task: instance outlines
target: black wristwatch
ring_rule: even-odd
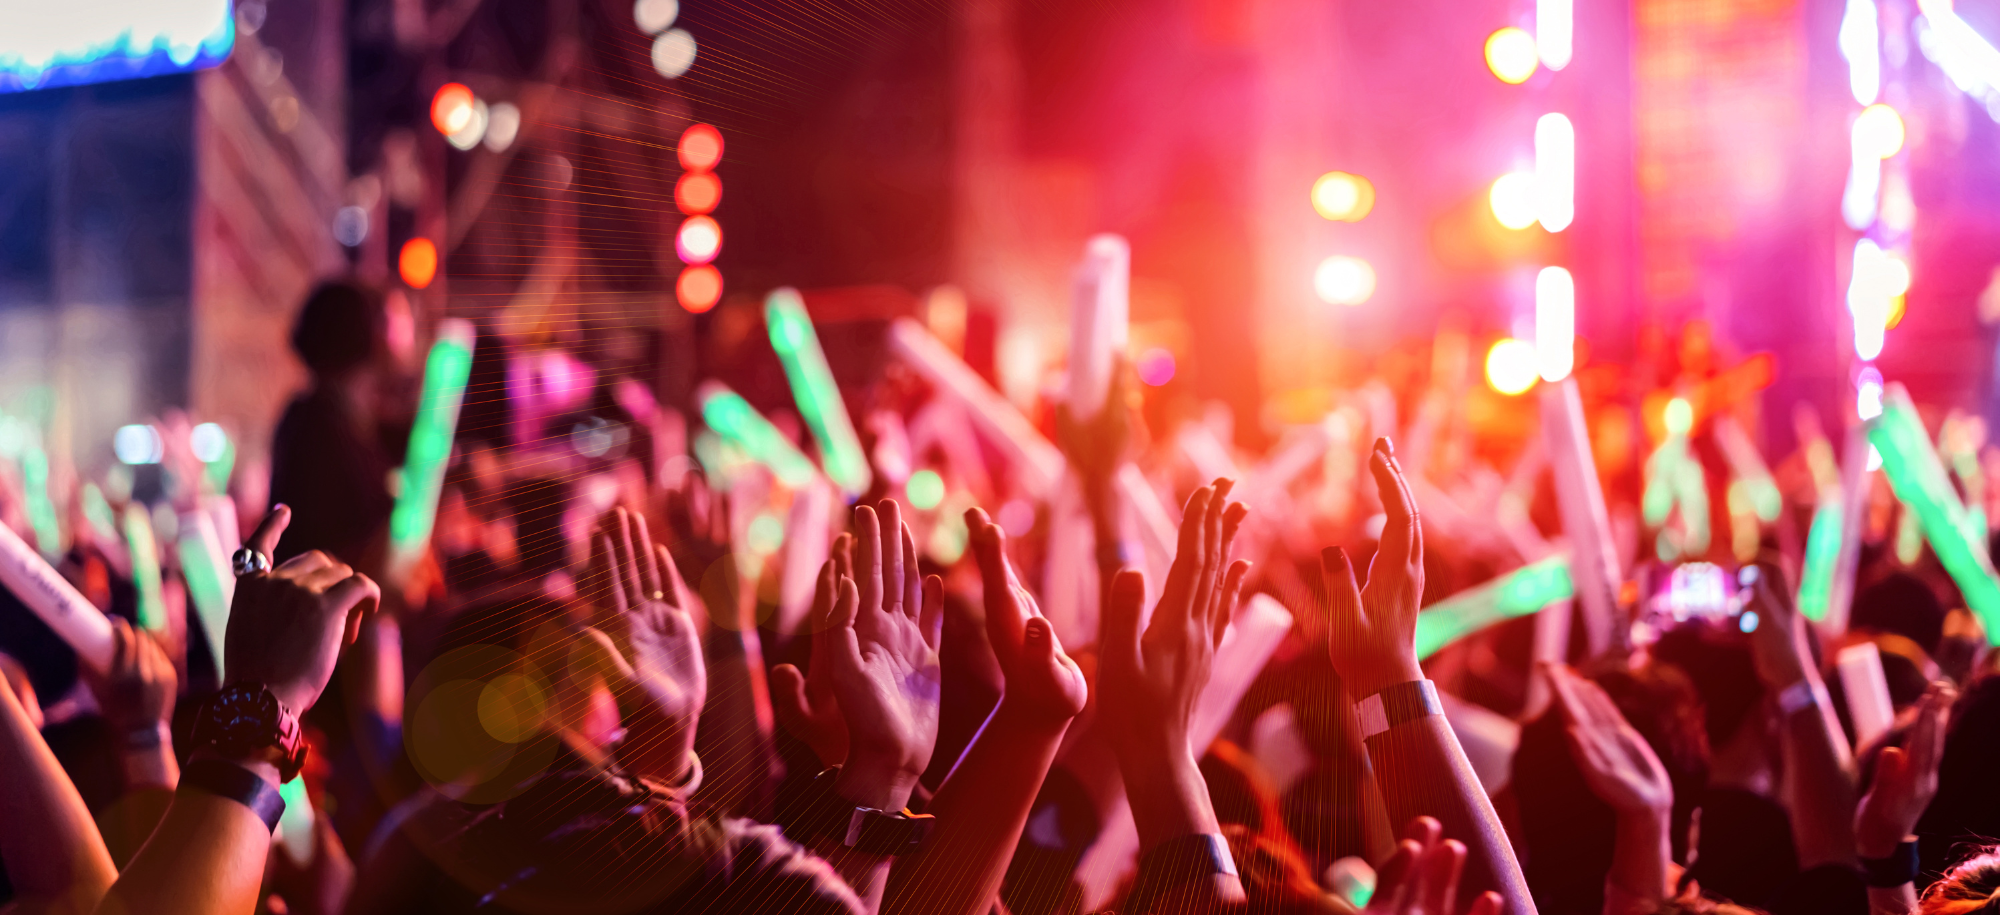
[[[813,779],[800,803],[784,825],[798,837],[831,838],[859,851],[888,856],[911,854],[921,849],[935,824],[935,816],[912,813],[908,810],[892,811],[857,806],[837,793],[834,786],[842,767],[836,764],[823,771]]]
[[[277,766],[281,784],[295,778],[306,760],[309,748],[296,714],[285,707],[265,685],[238,683],[223,687],[203,708],[193,727],[192,736],[195,746],[212,748],[220,756],[233,759],[264,759]]]

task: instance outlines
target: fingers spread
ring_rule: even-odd
[[[1017,602],[1005,554],[1005,536],[990,520],[982,510],[973,507],[966,514],[973,552],[980,569],[988,637],[1004,668],[1021,642],[1025,615]]]
[[[914,612],[906,608],[905,557],[903,553],[903,535],[899,504],[894,499],[883,499],[878,504],[877,511],[879,540],[882,558],[880,572],[882,598],[880,608],[885,612]]]
[[[781,723],[796,736],[803,736],[808,733],[807,722],[811,719],[810,702],[806,693],[806,678],[794,664],[779,664],[771,671],[771,689],[773,710]]]
[[[919,617],[919,626],[927,645],[936,651],[940,646],[944,605],[942,581],[941,576],[931,575],[924,578],[921,583],[921,611]]]
[[[279,504],[271,509],[245,543],[247,547],[263,554],[268,557],[274,555],[282,534],[289,524],[291,517],[291,510],[287,505]]]
[[[633,512],[632,517],[639,571],[639,584],[649,598],[666,598],[667,587],[660,564],[661,553],[656,547],[651,537],[645,516]]]
[[[600,620],[606,613],[622,619],[630,609],[624,592],[617,584],[617,566],[615,548],[612,539],[608,534],[601,533],[593,537],[591,566],[588,575],[588,590],[599,610]]]
[[[906,523],[900,526],[903,562],[903,576],[904,588],[903,611],[913,619],[918,619],[925,608],[923,596],[923,579],[912,532]]]
[[[1234,615],[1243,583],[1252,565],[1248,560],[1239,560],[1232,564],[1227,573],[1217,601],[1217,608],[1213,616],[1213,636],[1215,645],[1219,647]]]
[[[1115,658],[1128,665],[1136,664],[1139,650],[1139,623],[1142,615],[1145,596],[1144,575],[1136,570],[1126,569],[1117,573],[1111,584],[1101,618],[1100,650],[1109,659]]]
[[[1376,449],[1370,458],[1370,467],[1386,517],[1376,561],[1397,565],[1407,564],[1412,559],[1416,544],[1414,530],[1418,511],[1405,479],[1394,462],[1391,451],[1386,449],[1387,439],[1378,440]]]
[[[854,574],[848,579],[858,583],[860,604],[871,609],[881,609],[884,596],[882,584],[884,567],[883,551],[885,543],[880,522],[873,508],[865,505],[857,505],[854,510],[853,531],[855,541],[854,560]]]

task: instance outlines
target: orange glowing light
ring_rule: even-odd
[[[723,283],[720,272],[711,265],[700,265],[684,268],[677,281],[676,292],[678,303],[688,312],[698,314],[708,311],[718,302],[722,293]]]
[[[430,239],[419,237],[408,240],[401,249],[399,259],[399,273],[404,282],[413,289],[425,289],[435,278],[438,267],[438,253],[435,245]]]
[[[675,202],[681,212],[688,215],[698,215],[712,212],[718,206],[722,191],[721,180],[710,172],[685,172],[675,186]]]
[[[690,264],[705,264],[714,259],[722,243],[721,229],[715,220],[707,216],[693,216],[683,221],[676,237],[676,250],[683,262]]]
[[[448,83],[437,89],[431,108],[431,118],[434,126],[440,133],[450,136],[458,134],[466,129],[474,117],[475,96],[469,88],[459,83]]]
[[[686,171],[708,171],[719,163],[723,150],[723,140],[719,131],[711,125],[698,123],[687,128],[680,138],[678,154],[680,163]]]
[[[1490,71],[1498,78],[1507,84],[1521,84],[1532,76],[1538,67],[1540,54],[1535,37],[1520,28],[1506,27],[1493,32],[1487,39],[1484,48],[1485,59]]]

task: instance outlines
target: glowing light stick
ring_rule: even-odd
[[[1417,619],[1416,646],[1419,659],[1425,658],[1460,638],[1499,622],[1533,613],[1552,603],[1572,598],[1576,592],[1568,556],[1557,555],[1524,566],[1506,575],[1443,600],[1420,613]]]
[[[1098,234],[1087,240],[1083,260],[1076,270],[1073,292],[1068,404],[1071,416],[1078,421],[1088,421],[1102,410],[1110,388],[1116,357],[1126,351],[1129,333],[1129,246],[1125,239],[1115,234]]]
[[[1030,493],[1043,500],[1050,499],[1064,473],[1065,461],[1060,452],[1008,401],[917,322],[903,317],[892,323],[889,334],[890,347],[917,372],[933,384],[939,395],[955,400],[965,408],[975,426],[1007,457],[1018,482]]]
[[[819,474],[813,463],[792,442],[739,395],[719,382],[707,381],[698,388],[696,397],[705,423],[726,442],[734,445],[751,459],[765,465],[786,486],[796,489],[810,484]]]
[[[297,776],[282,785],[278,791],[287,804],[277,828],[277,839],[295,864],[302,867],[309,863],[313,855],[315,815],[302,777]]]
[[[90,603],[7,525],[0,523],[0,583],[62,638],[87,663],[100,673],[108,670],[113,656],[113,638],[111,625],[103,613]]]
[[[142,628],[155,632],[164,631],[166,627],[165,606],[162,590],[162,580],[157,543],[149,514],[142,504],[128,503],[124,516],[125,539],[131,556],[134,581],[138,595],[137,610],[138,622]]]
[[[1878,647],[1874,642],[1862,642],[1840,649],[1836,662],[1854,729],[1856,746],[1863,746],[1893,726],[1895,714]]]
[[[820,567],[828,555],[834,496],[827,483],[814,479],[796,491],[793,497],[785,533],[779,590],[778,631],[786,636],[796,632],[809,613]]]
[[[224,564],[219,541],[212,520],[205,512],[194,510],[181,515],[179,523],[178,554],[191,601],[194,605],[218,668],[225,662],[223,651],[234,582],[232,571]]]
[[[1622,571],[1608,519],[1576,379],[1566,378],[1544,385],[1540,396],[1543,430],[1552,471],[1560,516],[1573,560],[1570,564],[1591,654],[1624,642],[1627,628],[1618,625],[1617,591],[1622,581]]]
[[[2000,583],[1996,583],[1994,568],[1982,542],[1977,542],[1967,524],[1968,514],[1936,454],[1904,386],[1891,383],[1883,392],[1883,413],[1867,421],[1867,435],[1882,456],[1883,466],[1896,495],[1915,513],[1927,540],[1988,633],[1989,643],[2000,645]]]
[[[1823,627],[1836,634],[1845,630],[1852,600],[1871,493],[1870,467],[1875,449],[1868,441],[1865,427],[1858,424],[1850,427],[1844,444],[1840,468],[1838,497],[1841,510],[1840,546],[1831,581]]]
[[[1712,428],[1721,451],[1735,476],[1744,483],[1751,507],[1758,519],[1766,523],[1776,522],[1782,509],[1783,499],[1775,479],[1759,452],[1746,433],[1733,417],[1723,414],[1714,420]]]
[[[771,341],[784,367],[795,400],[819,446],[826,475],[850,497],[866,492],[872,481],[870,468],[799,293],[788,287],[775,290],[766,297],[765,314]]]
[[[1809,529],[1797,603],[1802,614],[1816,624],[1826,618],[1832,591],[1834,575],[1839,562],[1845,524],[1843,507],[1838,500],[1821,503],[1816,510]]]
[[[439,324],[436,340],[429,353],[406,459],[400,473],[401,485],[390,518],[390,568],[397,576],[414,564],[428,545],[434,526],[444,476],[472,364],[475,335],[472,324],[462,319],[447,319]]]
[[[25,449],[21,460],[27,513],[42,555],[53,562],[63,553],[60,527],[49,490],[49,466],[46,454],[39,446],[31,444]]]

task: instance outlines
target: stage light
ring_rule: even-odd
[[[431,108],[431,117],[434,127],[442,134],[448,137],[465,130],[472,120],[476,98],[469,88],[459,83],[446,83],[438,89],[434,96]]]
[[[1883,395],[1884,385],[1882,373],[1872,365],[1861,370],[1857,382],[1856,410],[1859,420],[1869,420],[1881,415],[1883,409]]]
[[[676,237],[676,250],[681,260],[690,265],[705,264],[713,260],[719,251],[722,240],[720,226],[709,216],[692,216],[683,221]]]
[[[1694,422],[1693,408],[1689,401],[1680,397],[1670,399],[1663,412],[1663,423],[1670,434],[1684,436],[1691,432]]]
[[[1534,139],[1536,155],[1535,183],[1537,219],[1548,232],[1559,232],[1568,227],[1574,219],[1575,130],[1569,119],[1561,113],[1549,113],[1538,119]]]
[[[933,470],[923,469],[913,474],[906,483],[905,492],[907,499],[914,508],[927,511],[936,508],[943,501],[945,494],[945,485],[940,475]]]
[[[722,191],[721,181],[714,174],[707,172],[685,172],[675,185],[675,200],[678,208],[683,214],[696,215],[710,213],[717,207]]]
[[[1147,385],[1157,387],[1165,384],[1172,380],[1176,372],[1176,364],[1173,354],[1165,348],[1154,347],[1142,352],[1137,361],[1137,372],[1142,382]]]
[[[1318,297],[1328,304],[1353,306],[1365,302],[1372,296],[1376,286],[1376,274],[1368,262],[1356,257],[1337,255],[1324,259],[1317,267],[1314,277],[1314,288]]]
[[[1846,0],[1845,9],[1838,31],[1838,48],[1849,65],[1850,90],[1858,103],[1865,106],[1876,102],[1880,87],[1879,10],[1875,0]]]
[[[1574,367],[1574,309],[1575,289],[1573,277],[1565,268],[1552,266],[1542,269],[1537,276],[1535,291],[1535,345],[1539,375],[1544,381],[1557,382],[1568,376]]]
[[[1851,168],[1843,193],[1841,204],[1843,219],[1850,229],[1863,232],[1875,221],[1882,180],[1882,160],[1859,148],[1851,150]]]
[[[676,295],[678,303],[688,312],[698,314],[708,311],[719,301],[723,287],[723,280],[718,270],[710,264],[686,267],[680,274],[676,284]]]
[[[398,261],[399,273],[405,284],[415,289],[427,288],[434,279],[438,268],[438,253],[434,243],[429,238],[417,237],[409,240],[402,246]]]
[[[1864,238],[1857,241],[1854,250],[1847,302],[1854,324],[1854,345],[1857,356],[1864,361],[1872,360],[1880,354],[1894,308],[1894,300],[1906,294],[1910,286],[1911,276],[1908,264],[1894,254],[1884,251],[1872,240]]]
[[[1542,63],[1551,70],[1559,71],[1570,63],[1573,53],[1573,0],[1536,0],[1536,39]]]
[[[678,148],[678,159],[683,169],[690,171],[710,171],[719,163],[724,147],[722,136],[716,128],[704,123],[697,123],[687,128],[680,137]]]
[[[467,151],[478,145],[484,137],[489,121],[489,109],[485,102],[475,99],[471,107],[469,116],[461,130],[446,135],[447,142],[456,149]]]
[[[646,35],[656,35],[671,26],[677,18],[679,10],[678,0],[636,0],[633,11],[635,23]]]
[[[163,442],[156,428],[144,424],[133,424],[120,427],[113,435],[113,452],[122,463],[130,465],[158,464],[164,455]]]
[[[1495,219],[1503,226],[1511,230],[1525,229],[1537,222],[1537,197],[1535,177],[1531,174],[1520,172],[1504,174],[1494,182],[1489,193],[1489,204]]]
[[[1312,202],[1316,211],[1326,219],[1337,221],[1356,222],[1365,217],[1372,209],[1375,193],[1371,183],[1363,177],[1335,170],[1323,175],[1315,181],[1311,193]]]
[[[684,29],[674,28],[661,33],[655,40],[651,52],[652,63],[659,74],[668,79],[678,78],[691,67],[697,57],[697,47],[694,37]]]
[[[223,459],[229,444],[227,435],[220,425],[211,422],[195,425],[189,432],[188,443],[193,456],[205,463],[211,463]]]
[[[503,152],[510,147],[517,136],[520,127],[521,115],[517,106],[507,102],[497,102],[490,107],[484,141],[487,148],[494,153]]]
[[[1888,105],[1879,103],[1868,106],[1857,117],[1853,125],[1852,142],[1856,155],[1868,155],[1880,160],[1890,158],[1900,151],[1905,141],[1905,127],[1900,115]]]
[[[1485,363],[1486,381],[1495,391],[1508,396],[1520,395],[1534,386],[1539,377],[1535,345],[1512,337],[1498,340],[1489,350]]]
[[[337,211],[333,223],[333,235],[341,245],[352,248],[360,246],[367,236],[369,228],[369,219],[367,210],[358,206],[346,206]]]
[[[1995,102],[2000,100],[2000,52],[1955,12],[1952,0],[1918,0],[1927,29],[1918,32],[1918,44],[1923,53],[1937,64],[1960,90],[1986,103],[1989,116],[1996,116]]]
[[[1519,84],[1530,78],[1539,67],[1537,44],[1535,38],[1520,28],[1510,26],[1495,31],[1487,38],[1484,48],[1485,59],[1490,71],[1504,83]]]

